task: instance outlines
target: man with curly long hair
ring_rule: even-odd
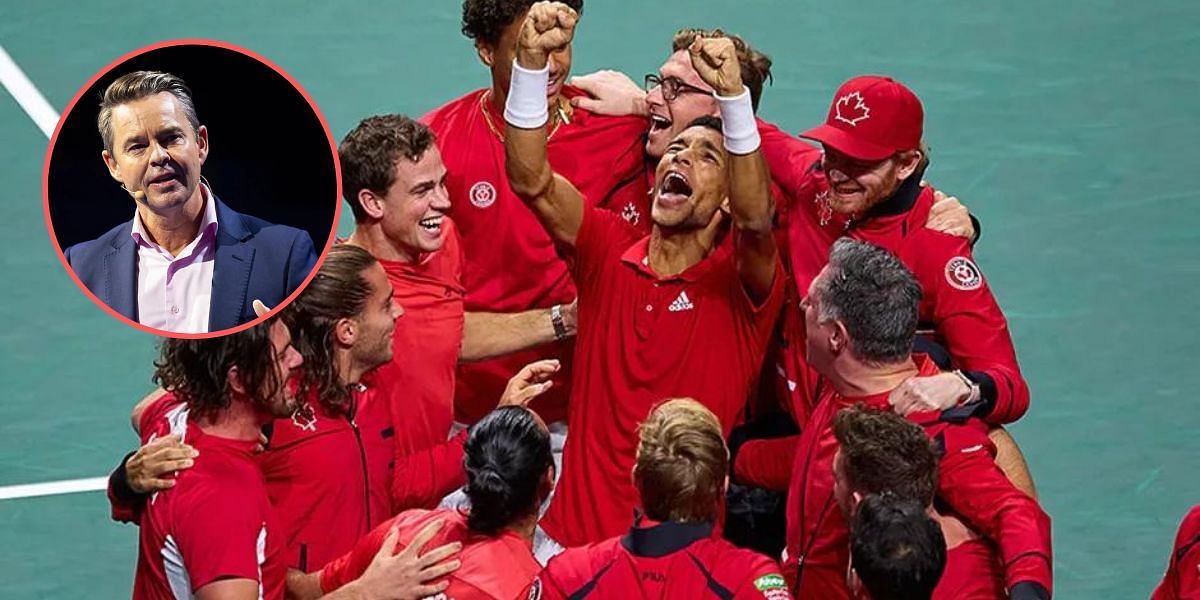
[[[133,598],[189,597],[282,597],[285,578],[282,545],[255,454],[261,428],[276,418],[289,416],[296,406],[294,393],[287,381],[303,360],[291,344],[291,335],[282,320],[274,319],[238,333],[211,339],[169,339],[163,343],[154,378],[179,402],[156,401],[140,413],[139,428],[144,443],[169,434],[177,435],[199,452],[193,467],[180,473],[172,489],[150,496],[141,516],[140,545]]]

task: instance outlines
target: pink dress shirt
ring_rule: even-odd
[[[208,332],[216,247],[217,219],[216,207],[211,192],[202,184],[204,207],[197,236],[176,257],[153,241],[135,210],[131,235],[137,245],[137,284],[138,318],[140,323],[154,328],[177,333],[201,333]]]

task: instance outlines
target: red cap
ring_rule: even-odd
[[[836,93],[825,124],[804,132],[799,136],[815,140],[855,159],[875,161],[884,159],[897,152],[919,148],[923,127],[923,109],[919,99],[909,88],[891,78],[870,75],[856,77],[843,84]]]

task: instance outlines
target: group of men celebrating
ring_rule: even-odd
[[[137,405],[132,420],[143,444],[112,473],[109,494],[115,517],[141,526],[134,598],[561,598],[1050,598],[1052,587],[1051,530],[1017,446],[1001,427],[1024,415],[1030,402],[1004,318],[971,252],[979,229],[964,207],[921,181],[929,161],[920,100],[905,85],[884,76],[855,77],[838,89],[824,123],[796,138],[755,117],[772,61],[740,38],[717,31],[683,30],[673,38],[670,57],[641,89],[619,73],[601,72],[566,82],[583,1],[464,0],[463,25],[493,82],[416,120],[396,114],[367,117],[339,145],[344,197],[354,213],[356,230],[332,248],[308,288],[279,315],[240,333],[207,340],[166,340],[156,367],[157,390]],[[729,483],[785,493],[783,553],[771,557],[723,539]],[[788,434],[748,439],[738,434],[757,422],[784,420]]]

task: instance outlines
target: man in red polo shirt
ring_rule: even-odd
[[[984,599],[1003,600],[1007,598],[1002,571],[992,544],[969,530],[953,513],[942,514],[934,502],[938,481],[938,449],[921,427],[890,411],[879,411],[853,406],[836,413],[833,424],[833,433],[838,445],[833,466],[834,495],[844,518],[850,523],[863,498],[869,495],[885,493],[918,503],[939,523],[947,550],[945,567],[933,593],[933,600]]]
[[[261,427],[273,419],[290,415],[297,403],[287,383],[293,371],[302,361],[282,320],[274,319],[228,336],[200,340],[170,339],[164,342],[154,378],[170,392],[139,414],[139,431],[144,443],[174,433],[198,451],[194,466],[179,475],[173,488],[151,495],[141,516],[139,555],[133,592],[133,598],[195,597],[202,598],[283,598],[286,566],[281,555],[283,544],[254,455]]]
[[[467,312],[507,313],[569,305],[576,297],[576,288],[552,241],[530,210],[512,192],[504,166],[504,111],[518,31],[533,0],[467,0],[463,3],[462,32],[474,42],[481,61],[490,71],[491,84],[437,108],[421,119],[436,133],[447,173],[445,183],[451,204],[448,210],[461,234],[464,257],[463,284]],[[649,221],[641,146],[647,123],[641,118],[601,116],[570,105],[568,100],[584,93],[565,83],[571,64],[571,47],[567,44],[548,58],[551,71],[544,94],[550,107],[547,153],[551,166],[578,186],[589,205],[613,211],[648,233]],[[469,425],[490,411],[506,382],[522,365],[544,358],[560,359],[564,367],[555,387],[532,405],[557,432],[562,429],[554,423],[565,419],[573,345],[561,329],[557,342],[502,358],[461,365],[458,376],[454,418]],[[584,0],[568,0],[571,7],[581,11]]]
[[[803,305],[806,336],[802,355],[810,367],[799,382],[800,393],[816,407],[799,439],[787,498],[787,541],[783,568],[797,596],[827,599],[847,598],[848,533],[845,519],[835,503],[833,465],[839,443],[833,434],[834,417],[843,408],[860,403],[878,410],[890,410],[889,395],[908,378],[938,374],[938,367],[926,356],[912,354],[922,293],[914,275],[892,254],[878,246],[842,238],[834,244],[827,264],[813,281]],[[987,424],[958,410],[912,412],[906,417],[921,426],[942,450],[937,493],[946,508],[997,546],[1004,568],[1004,584],[1011,598],[1049,599],[1052,586],[1050,520],[1034,499],[1014,487],[995,463],[995,447],[987,436]]]
[[[697,39],[691,51],[696,68],[718,92],[724,122],[709,119],[683,131],[671,144],[658,169],[651,215],[654,226],[648,238],[615,215],[591,206],[569,180],[554,172],[546,157],[548,110],[543,91],[549,77],[548,56],[571,41],[576,14],[564,4],[543,2],[532,7],[521,32],[506,111],[506,163],[512,188],[530,207],[570,262],[581,295],[576,359],[581,367],[573,373],[568,442],[560,485],[541,524],[551,541],[571,547],[618,535],[630,526],[635,498],[628,476],[635,456],[634,426],[660,398],[676,394],[694,397],[717,415],[726,434],[736,424],[757,376],[782,298],[784,278],[771,227],[772,207],[765,165],[758,153],[758,138],[749,96],[742,83],[732,41],[725,39]]]
[[[1200,599],[1200,505],[1192,508],[1182,521],[1180,526],[1166,572],[1161,582],[1151,596],[1151,600],[1189,600]]]
[[[463,250],[455,224],[447,215],[451,207],[447,186],[449,176],[432,131],[427,126],[400,114],[367,117],[344,137],[339,147],[343,193],[355,216],[356,228],[346,243],[364,248],[380,261],[394,291],[393,301],[404,308],[406,315],[396,326],[392,359],[363,379],[368,394],[381,395],[391,407],[395,450],[391,514],[411,508],[431,508],[464,482],[461,466],[465,431],[451,436],[456,369],[459,361],[478,361],[540,345],[574,333],[574,305],[504,314],[464,311]],[[491,411],[504,388],[500,387],[484,407]]]
[[[713,413],[692,399],[674,399],[657,406],[638,427],[639,442],[633,476],[643,514],[625,535],[582,547],[571,548],[551,559],[529,591],[529,599],[677,598],[763,599],[780,600],[791,598],[777,564],[765,556],[735,546],[713,534],[725,489],[728,458],[722,427]]]

